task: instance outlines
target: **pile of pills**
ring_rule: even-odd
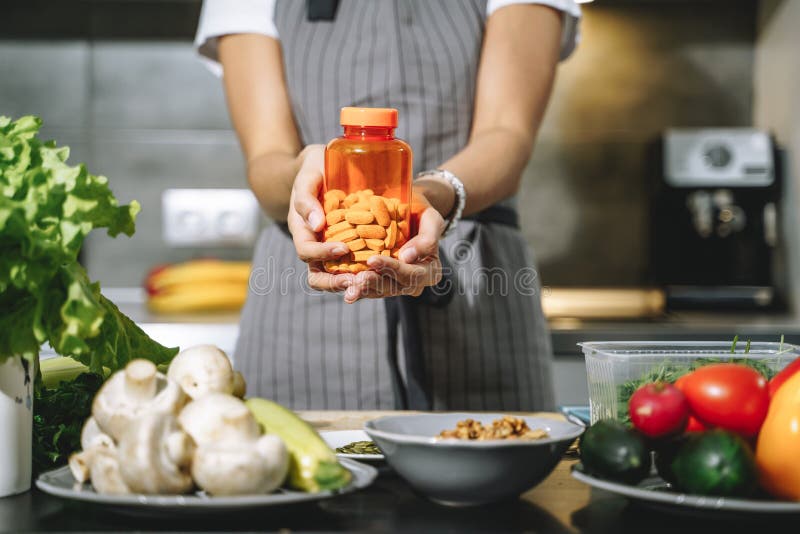
[[[337,274],[344,273],[356,273],[370,268],[365,263],[369,257],[380,254],[397,258],[398,251],[407,240],[409,235],[408,217],[408,204],[402,203],[397,198],[378,196],[370,188],[349,194],[335,188],[326,192],[323,198],[323,205],[327,223],[323,237],[325,242],[343,242],[350,248],[350,253],[334,260],[324,262],[325,271]]]

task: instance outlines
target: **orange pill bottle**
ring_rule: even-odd
[[[366,261],[370,256],[378,254],[396,257],[400,248],[411,237],[410,210],[412,171],[412,152],[409,144],[393,136],[398,120],[397,109],[344,107],[340,117],[344,135],[331,141],[326,147],[324,182],[320,200],[325,210],[326,224],[322,234],[322,241],[343,241],[351,251],[339,259],[323,263],[326,271],[333,273],[355,273],[368,269]]]

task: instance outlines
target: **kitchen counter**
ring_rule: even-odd
[[[742,339],[750,338],[755,341],[777,341],[782,333],[788,343],[800,343],[800,318],[787,314],[762,314],[703,312],[671,312],[661,318],[646,320],[605,320],[553,319],[549,322],[556,357],[580,356],[581,352],[577,344],[582,341],[613,340],[619,341],[632,340],[728,340],[738,334]],[[215,343],[231,353],[238,333],[239,312],[160,314],[149,311],[144,303],[143,293],[137,288],[112,288],[106,291],[119,308],[152,336],[164,344],[181,345],[190,342]]]
[[[671,312],[662,318],[649,320],[633,320],[627,321],[597,320],[556,319],[550,321],[554,352],[558,356],[580,355],[581,351],[577,343],[585,341],[626,341],[645,340],[660,341],[675,341],[732,340],[737,334],[741,340],[751,339],[753,341],[778,341],[783,334],[786,342],[800,344],[800,319],[791,315],[783,314],[761,314],[704,312]]]
[[[573,533],[643,533],[673,532],[692,533],[753,531],[769,532],[796,531],[800,521],[742,516],[721,520],[650,511],[604,491],[594,490],[570,477],[569,470],[574,461],[565,459],[544,482],[515,501],[475,508],[449,508],[434,504],[416,495],[401,479],[389,472],[383,472],[372,486],[359,492],[320,502],[209,517],[154,519],[116,515],[95,506],[61,500],[36,491],[0,500],[0,532],[90,531],[252,531],[256,530],[405,532],[454,531]],[[365,420],[382,414],[378,412],[301,412],[302,416],[322,430],[360,428]]]
[[[551,335],[555,358],[553,368],[554,387],[557,405],[583,405],[588,403],[588,390],[583,356],[577,343],[585,341],[631,341],[636,340],[671,341],[732,340],[737,333],[743,341],[749,338],[755,341],[778,341],[783,333],[787,343],[800,344],[800,319],[789,314],[697,312],[671,312],[661,318],[648,320],[596,320],[554,319],[550,321]],[[110,288],[105,291],[111,299],[152,337],[167,346],[188,346],[204,343],[217,345],[235,360],[235,345],[238,334],[239,312],[182,314],[157,314],[149,311],[145,304],[143,291],[136,288]]]
[[[785,313],[747,313],[700,311],[679,312],[670,312],[659,318],[636,320],[587,320],[563,318],[556,318],[549,321],[556,356],[579,355],[581,350],[576,345],[580,341],[601,340],[708,340],[731,339],[737,334],[744,339],[748,337],[761,341],[777,341],[783,333],[787,342],[800,342],[800,317]],[[138,288],[107,288],[104,292],[127,315],[146,330],[154,329],[163,336],[168,329],[193,331],[192,335],[209,326],[234,337],[238,334],[239,312],[160,314],[152,312],[146,306],[144,292]],[[215,335],[213,331],[207,337]]]

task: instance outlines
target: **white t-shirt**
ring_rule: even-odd
[[[222,67],[218,60],[218,37],[229,34],[246,33],[262,34],[276,39],[280,38],[274,20],[274,16],[276,0],[204,0],[195,41],[195,46],[211,71],[218,75],[222,75]],[[548,6],[563,12],[563,25],[561,49],[561,59],[568,57],[575,48],[580,38],[579,32],[580,8],[574,0],[487,0],[486,18],[499,9],[514,4],[538,4]]]

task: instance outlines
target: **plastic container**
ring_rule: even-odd
[[[627,400],[632,392],[642,383],[656,380],[656,373],[663,374],[662,378],[672,379],[704,363],[715,363],[746,359],[772,373],[776,373],[800,355],[800,348],[794,345],[769,342],[751,342],[749,352],[745,354],[746,342],[741,341],[737,344],[735,353],[731,353],[731,341],[714,342],[593,342],[579,343],[585,356],[591,415],[592,423],[607,418],[623,419],[627,412]]]
[[[321,237],[325,241],[344,241],[351,251],[338,260],[325,262],[324,267],[329,272],[336,273],[357,272],[368,269],[366,262],[369,257],[376,254],[397,256],[398,249],[412,236],[410,209],[412,170],[412,152],[409,144],[393,136],[398,120],[397,110],[386,108],[345,108],[341,109],[341,123],[344,128],[344,135],[331,141],[327,146],[325,154],[325,176],[321,199],[326,215],[326,226]]]

